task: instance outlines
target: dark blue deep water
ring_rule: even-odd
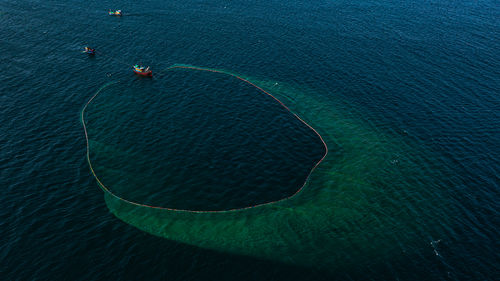
[[[500,280],[500,163],[500,3],[494,0],[462,1],[385,1],[221,1],[182,0],[164,1],[54,1],[0,0],[0,169],[0,280]],[[106,82],[121,81],[97,99],[94,113],[99,115],[99,106],[113,108],[117,122],[110,119],[95,132],[102,142],[125,149],[133,144],[142,157],[132,171],[154,182],[168,183],[172,190],[153,184],[147,189],[158,196],[131,191],[126,178],[116,191],[142,202],[183,208],[219,210],[268,202],[289,196],[299,189],[313,164],[320,158],[323,150],[316,136],[265,96],[237,80],[215,74],[175,71],[148,80],[135,78],[129,65],[140,62],[149,65],[159,73],[174,63],[179,63],[230,70],[264,81],[276,81],[306,87],[320,97],[343,105],[344,112],[368,128],[385,136],[404,139],[426,166],[441,171],[421,181],[409,174],[413,189],[394,200],[432,200],[437,210],[453,210],[452,217],[437,212],[431,226],[418,218],[432,216],[428,208],[417,208],[413,214],[417,227],[404,235],[417,243],[401,247],[412,258],[393,263],[382,258],[368,260],[348,255],[360,249],[344,247],[340,255],[350,262],[345,268],[327,268],[205,249],[154,236],[128,225],[111,214],[88,167],[80,111],[91,96]],[[160,166],[143,158],[152,158],[160,151],[172,157]],[[80,52],[88,44],[100,51],[93,59]],[[432,181],[440,182],[436,199],[427,197]],[[122,9],[125,15],[121,18],[107,16],[107,9]],[[162,93],[168,98],[146,100],[154,93]],[[162,112],[161,119],[139,113]],[[125,128],[136,128],[132,138],[123,132]],[[101,167],[111,165],[103,155]],[[175,134],[160,135],[168,130],[176,130]],[[119,108],[132,116],[120,115]],[[383,212],[384,205],[372,207]],[[125,120],[136,122],[125,127]],[[355,143],[364,141],[359,135]]]

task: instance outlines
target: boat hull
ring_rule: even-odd
[[[152,77],[152,71],[141,72],[133,70],[135,74],[140,76],[147,77]]]

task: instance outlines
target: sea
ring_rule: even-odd
[[[492,280],[500,280],[500,3],[496,0],[360,0],[264,1],[220,0],[68,1],[45,0],[0,0],[0,280]],[[134,64],[150,66],[154,77],[140,77],[132,72]],[[82,52],[85,45],[97,49],[93,57]],[[122,9],[123,16],[110,16],[107,11]]]

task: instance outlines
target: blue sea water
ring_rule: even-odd
[[[499,206],[500,138],[500,4],[496,1],[239,1],[24,1],[2,0],[0,4],[0,58],[4,66],[0,76],[0,183],[3,190],[0,202],[0,280],[421,280],[500,280]],[[431,199],[442,205],[437,208],[454,210],[454,217],[436,216],[441,232],[426,232],[432,225],[411,230],[419,242],[403,248],[412,255],[412,262],[389,263],[385,260],[353,260],[348,255],[359,250],[352,247],[341,254],[353,263],[344,269],[329,270],[199,248],[152,236],[120,221],[109,212],[85,159],[85,140],[79,117],[83,105],[106,82],[121,80],[130,93],[147,94],[137,88],[168,89],[167,81],[179,81],[170,90],[176,94],[194,93],[212,92],[215,86],[223,93],[235,89],[234,81],[218,81],[213,85],[200,75],[190,80],[170,74],[149,80],[139,79],[131,74],[130,65],[141,61],[159,72],[176,62],[229,70],[266,80],[306,86],[323,98],[343,102],[345,112],[369,127],[388,136],[400,137],[415,146],[414,153],[444,171],[441,178],[435,178],[446,191]],[[244,123],[261,140],[268,140],[286,153],[296,147],[308,152],[319,148],[303,127],[284,126],[283,135],[298,142],[278,142],[264,125],[269,120],[291,122],[278,113],[271,114],[273,104],[263,101],[266,114],[254,119],[246,119],[244,113],[263,111],[243,95],[220,101],[215,108],[208,99],[187,109],[181,101],[175,107],[183,112],[182,126],[195,131],[198,140],[216,128],[216,123],[202,127],[194,118],[203,109],[222,124]],[[237,206],[289,196],[299,187],[309,164],[295,171],[262,169],[258,175],[246,174],[249,181],[271,172],[292,182],[274,190],[239,189],[237,195],[226,194],[211,208],[223,208],[219,201]],[[172,200],[179,206],[201,208],[216,186],[205,190],[188,188],[170,196],[198,199],[191,201]],[[426,186],[412,177],[415,189],[399,197],[426,200],[417,191],[427,192]],[[82,54],[81,49],[88,44],[100,51],[94,59]],[[208,147],[231,145],[231,138],[221,139],[222,144],[206,137]],[[262,141],[237,151],[249,158]],[[123,9],[123,18],[108,17],[107,9]],[[317,155],[303,152],[289,159],[315,159]],[[231,106],[245,101],[246,110],[242,112]],[[217,165],[227,158],[214,163],[213,172],[225,172]],[[233,137],[241,137],[242,131],[232,130]],[[422,217],[433,215],[420,208]],[[126,107],[132,103],[117,98]],[[304,138],[292,135],[298,130]],[[236,114],[241,120],[227,118]]]

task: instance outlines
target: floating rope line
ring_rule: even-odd
[[[321,159],[316,163],[310,171],[303,184],[295,193],[287,197],[274,201],[259,204],[240,208],[236,208],[225,210],[197,210],[179,209],[157,206],[148,205],[128,200],[119,196],[114,193],[107,187],[103,183],[96,174],[92,165],[90,158],[90,147],[88,133],[85,121],[85,111],[90,103],[107,87],[119,82],[117,81],[111,82],[104,85],[90,98],[81,111],[81,121],[84,129],[86,141],[86,156],[91,172],[101,189],[115,198],[132,205],[155,209],[183,212],[196,213],[223,213],[239,211],[277,203],[291,198],[301,192],[307,183],[311,175],[319,164],[324,160],[328,153],[328,147],[320,134],[315,129],[287,107],[284,103],[262,88],[246,79],[234,74],[220,70],[193,66],[179,65],[173,65],[164,70],[165,71],[176,69],[184,69],[219,73],[231,76],[240,80],[254,87],[263,93],[271,97],[301,122],[309,128],[319,137],[325,148],[325,152]]]

